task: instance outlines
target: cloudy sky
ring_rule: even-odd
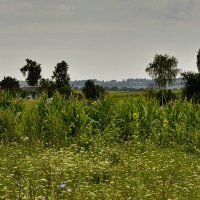
[[[130,78],[148,78],[145,69],[157,53],[175,56],[179,62],[178,67],[185,71],[196,71],[196,57],[200,44],[200,0],[0,0],[0,80],[5,76],[10,76],[15,77],[20,80],[25,80],[19,70],[25,63],[26,58],[32,59],[41,64],[43,78],[51,77],[55,65],[64,59],[69,65],[69,73],[72,80],[95,78],[102,80],[108,80],[115,79],[120,80]]]

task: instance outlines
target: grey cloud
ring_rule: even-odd
[[[199,23],[200,11],[200,0],[0,0],[0,23],[1,27],[0,36],[0,71],[6,71],[8,67],[10,72],[14,71],[12,66],[19,65],[15,63],[23,62],[25,58],[29,56],[48,66],[53,65],[63,57],[70,57],[81,79],[81,74],[90,74],[92,68],[94,77],[105,77],[103,70],[111,70],[105,74],[110,74],[111,78],[126,78],[120,74],[126,74],[130,76],[132,70],[141,77],[145,74],[144,69],[156,53],[167,53],[176,56],[182,60],[187,67],[195,60],[195,54],[192,50],[197,51],[198,45],[197,41],[200,34]],[[73,78],[77,77],[75,72],[72,67]],[[124,67],[120,68],[119,63]],[[116,70],[117,65],[120,69]]]

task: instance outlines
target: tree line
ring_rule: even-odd
[[[37,90],[39,93],[44,92],[48,93],[48,97],[52,97],[55,91],[59,92],[62,95],[67,98],[71,95],[72,91],[72,89],[70,85],[70,77],[68,73],[68,65],[66,61],[62,61],[56,64],[52,75],[51,78],[43,79],[41,73],[42,71],[41,66],[42,65],[37,63],[37,62],[30,59],[26,59],[26,65],[23,66],[20,70],[24,77],[26,77],[26,81],[28,84],[28,86],[37,86]],[[84,93],[86,98],[88,98],[95,99],[100,97],[105,91],[105,90],[102,86],[96,85],[95,86],[94,81],[90,80],[89,80],[85,82],[85,88],[84,86],[82,90]],[[4,77],[4,78],[0,83],[1,88],[7,90],[8,90],[12,93],[18,93],[20,92],[20,88],[19,81],[15,78],[8,76],[9,77]]]
[[[178,74],[180,74],[185,85],[182,92],[183,96],[184,97],[195,102],[199,102],[200,94],[200,48],[197,54],[197,65],[198,73],[190,72],[183,72],[181,73],[181,69],[177,69],[178,60],[174,56],[170,57],[169,55],[165,54],[156,54],[153,61],[147,66],[146,71],[153,80],[158,87],[159,91],[156,95],[162,105],[174,97],[171,91],[166,89],[168,85],[169,86],[173,84]],[[21,73],[26,77],[26,81],[29,86],[37,86],[39,92],[47,92],[49,97],[53,96],[53,92],[57,91],[64,96],[68,98],[72,92],[72,89],[70,85],[70,77],[68,73],[68,65],[66,61],[62,61],[55,66],[53,73],[51,77],[46,79],[41,77],[41,64],[39,64],[35,61],[26,58],[26,65],[20,68]],[[95,85],[94,80],[89,80],[85,82],[85,85],[82,90],[86,98],[91,99],[97,99],[105,93],[105,89],[99,85]],[[20,88],[19,83],[16,79],[8,76],[3,79],[0,83],[1,88],[8,90],[12,92],[19,92]]]

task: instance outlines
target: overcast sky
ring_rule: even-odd
[[[0,0],[0,80],[5,76],[10,76],[15,77],[19,80],[25,80],[19,69],[26,64],[25,59],[28,58],[40,63],[42,68],[42,76],[46,78],[51,77],[55,65],[64,59],[69,65],[69,72],[71,80],[95,78],[101,80],[109,80],[113,79],[120,80],[130,78],[149,78],[144,69],[153,61],[155,54],[167,54],[171,56],[175,56],[178,60],[178,67],[185,71],[196,71],[196,57],[200,44],[200,0]]]

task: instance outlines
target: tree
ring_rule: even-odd
[[[200,48],[197,55],[197,67],[199,74],[200,72]]]
[[[54,69],[52,78],[56,80],[55,81],[57,87],[70,86],[70,78],[68,72],[68,64],[64,61],[63,61],[59,63],[55,66],[55,71]]]
[[[85,86],[82,89],[83,93],[84,93],[86,98],[91,99],[96,99],[100,97],[105,93],[105,89],[101,86],[97,85],[94,84],[94,81],[90,80],[88,80],[85,82]]]
[[[199,104],[200,94],[200,73],[186,72],[182,73],[181,72],[182,78],[184,81],[185,85],[183,89],[183,96],[187,98],[188,100],[192,99],[192,101],[197,103],[198,102]]]
[[[19,81],[16,80],[16,79],[9,76],[8,77],[4,77],[4,78],[0,83],[1,88],[8,90],[15,93],[16,92],[20,91],[20,88]]]
[[[197,65],[198,73],[188,72],[181,73],[182,77],[182,78],[184,81],[185,85],[182,92],[183,96],[187,98],[188,100],[192,99],[192,101],[196,103],[198,102],[199,104],[200,96],[200,48],[197,55]]]
[[[55,82],[57,90],[62,94],[65,95],[69,96],[71,92],[70,82],[70,78],[68,72],[68,64],[64,61],[61,62],[56,64],[58,65],[55,66],[55,71],[54,69],[52,79],[54,80],[55,78]]]
[[[40,81],[39,86],[39,91],[42,92],[47,92],[49,98],[52,97],[54,92],[55,92],[56,88],[56,87],[55,83],[51,80],[42,78]]]
[[[176,77],[180,71],[181,70],[177,68],[178,60],[174,57],[169,57],[169,56],[165,54],[165,55],[156,54],[154,58],[154,61],[151,63],[149,65],[146,69],[146,72],[149,73],[150,77],[152,77],[154,80],[156,84],[162,92],[164,95],[163,91],[167,89],[165,88],[170,85],[172,85],[176,78]],[[163,96],[162,94],[162,106],[163,104]]]
[[[27,76],[26,80],[29,86],[35,86],[37,85],[39,80],[41,77],[41,65],[36,62],[29,59],[26,59],[27,64],[23,67],[20,70],[24,76],[28,75]]]

